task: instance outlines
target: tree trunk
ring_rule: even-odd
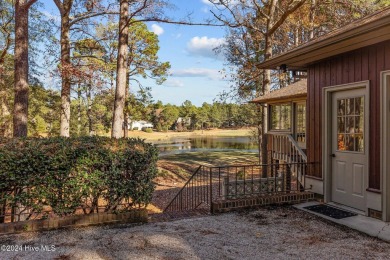
[[[110,80],[110,89],[113,93],[114,85],[114,73],[112,70]]]
[[[114,138],[119,138],[123,137],[123,133],[122,129],[124,121],[124,111],[126,91],[127,71],[128,45],[128,28],[127,24],[128,16],[128,9],[129,5],[127,0],[120,0],[120,10],[119,33],[118,49],[117,66],[117,76],[115,97],[113,119],[112,132],[111,136]]]
[[[13,128],[13,137],[27,137],[28,109],[28,96],[29,92],[28,77],[29,70],[28,63],[28,18],[29,6],[32,4],[31,1],[17,0],[15,4],[15,45],[14,56],[15,60],[14,67],[14,77],[15,81],[14,86],[14,105]]]
[[[300,42],[300,35],[299,33],[300,31],[298,26],[295,26],[294,31],[294,43],[295,47],[299,46]]]
[[[80,136],[81,134],[81,112],[82,102],[81,89],[81,85],[79,82],[78,87],[77,93],[78,103],[78,109],[77,126],[77,135]]]
[[[87,88],[87,110],[88,124],[89,136],[93,136],[94,134],[93,126],[92,113],[92,102],[91,87],[91,83],[88,83]]]
[[[9,102],[9,95],[6,90],[0,90],[0,137],[12,137],[12,119],[10,110],[11,110]],[[5,79],[4,77],[0,77],[0,88],[6,88],[6,84]],[[0,75],[4,75],[5,73],[5,69],[3,65],[2,65],[0,60]]]
[[[310,24],[309,39],[313,39],[314,37],[314,26],[315,14],[316,0],[312,0],[311,4],[310,13]]]
[[[261,119],[262,123],[261,128],[262,139],[261,146],[261,163],[264,164],[268,164],[267,137],[266,133],[267,131],[268,126],[267,122],[268,106],[264,105],[261,110]],[[270,90],[271,74],[270,70],[264,70],[263,79],[263,95],[269,92]],[[267,35],[265,37],[265,56],[264,61],[268,60],[272,55],[272,43],[271,36]],[[267,175],[266,170],[263,173],[263,175]],[[265,177],[267,176],[262,176]]]
[[[128,132],[129,118],[129,111],[128,107],[129,105],[128,98],[129,100],[130,82],[130,75],[128,72],[127,74],[126,91],[125,96],[125,100],[124,117],[124,137],[127,138],[129,130]]]
[[[61,98],[60,131],[60,136],[69,137],[70,135],[70,112],[71,82],[70,77],[71,73],[70,70],[71,66],[70,57],[70,41],[69,37],[70,25],[70,21],[69,16],[73,1],[71,0],[65,0],[62,6],[61,15],[61,37],[60,41],[61,47],[61,73],[62,81]]]
[[[7,100],[7,95],[5,91],[0,91],[1,109],[0,107],[1,113],[0,117],[2,118],[2,122],[0,125],[0,137],[11,137],[12,135],[12,129],[10,128],[11,124],[11,114]]]
[[[28,33],[28,15],[30,6],[38,0],[15,0],[15,39],[14,62],[14,98],[13,137],[27,137],[28,109],[28,97],[29,91],[28,76],[29,72],[28,61],[28,42],[29,38]],[[18,213],[28,210],[25,206],[18,203]],[[25,220],[24,214],[19,220]],[[1,211],[4,211],[4,204],[3,206]]]
[[[269,11],[268,13],[269,17],[267,20],[267,30],[264,36],[265,45],[265,49],[264,62],[271,58],[272,54],[272,34],[269,33],[273,25],[276,6],[277,2],[276,0],[272,0],[270,4]],[[262,123],[261,128],[261,132],[262,136],[261,141],[261,164],[268,164],[268,157],[267,136],[266,134],[268,126],[267,118],[268,106],[263,104],[261,111],[261,119]],[[262,95],[269,93],[270,89],[271,77],[271,71],[265,69],[263,74]],[[263,177],[267,177],[267,167],[263,167]]]
[[[0,137],[10,137],[12,134],[8,132],[10,130],[9,126],[10,124],[9,120],[10,116],[9,107],[8,109],[7,95],[6,91],[0,91],[1,111],[1,116],[0,114],[1,119],[3,119],[0,125]],[[1,204],[0,205],[0,223],[4,223],[5,219],[4,214],[5,216],[6,210],[6,202],[5,202]],[[5,194],[6,193],[1,191],[3,190],[0,190],[0,198],[4,198]],[[1,77],[0,78],[0,84],[4,84],[4,83]]]

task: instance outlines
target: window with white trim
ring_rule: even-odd
[[[284,104],[280,104],[270,105],[270,130],[289,131],[291,131],[291,115],[292,107],[291,103],[282,103]]]

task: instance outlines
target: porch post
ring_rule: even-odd
[[[265,178],[267,177],[268,169],[268,134],[264,133],[263,133],[262,137],[262,141],[261,154],[263,167],[262,168],[262,177]]]

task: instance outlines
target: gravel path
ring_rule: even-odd
[[[310,214],[288,207],[281,207],[203,217],[133,226],[127,225],[82,228],[36,233],[27,233],[0,237],[0,245],[18,245],[24,247],[22,252],[0,252],[0,259],[174,259],[306,259],[390,259],[390,244],[346,228],[330,223]],[[55,252],[48,252],[42,250],[41,245],[55,246]],[[30,251],[28,246],[38,248],[38,252]]]

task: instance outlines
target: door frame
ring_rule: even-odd
[[[369,102],[370,98],[369,94],[369,81],[359,81],[361,82],[356,82],[340,85],[325,87],[322,90],[322,111],[324,111],[322,119],[323,130],[322,141],[322,170],[324,181],[324,198],[325,202],[332,202],[332,160],[331,158],[332,150],[332,94],[335,92],[365,88],[365,108],[369,107],[370,103]],[[366,184],[368,184],[369,176],[369,142],[370,142],[369,138],[365,138],[365,145],[367,153],[366,160],[367,169],[368,169],[365,179]],[[365,122],[365,130],[367,130],[365,135],[369,137],[369,129],[367,124],[369,119],[369,109],[365,109],[365,114],[364,118]],[[368,213],[368,209],[366,208],[366,216]]]
[[[390,178],[386,176],[390,171],[390,163],[387,161],[390,160],[390,148],[387,144],[389,143],[390,139],[388,134],[387,134],[390,130],[390,105],[388,101],[390,97],[390,78],[388,81],[386,77],[390,77],[390,70],[381,72],[380,91],[381,98],[380,101],[380,158],[381,162],[380,173],[381,178],[382,206],[382,221],[390,221],[390,198],[388,198],[390,195]]]

